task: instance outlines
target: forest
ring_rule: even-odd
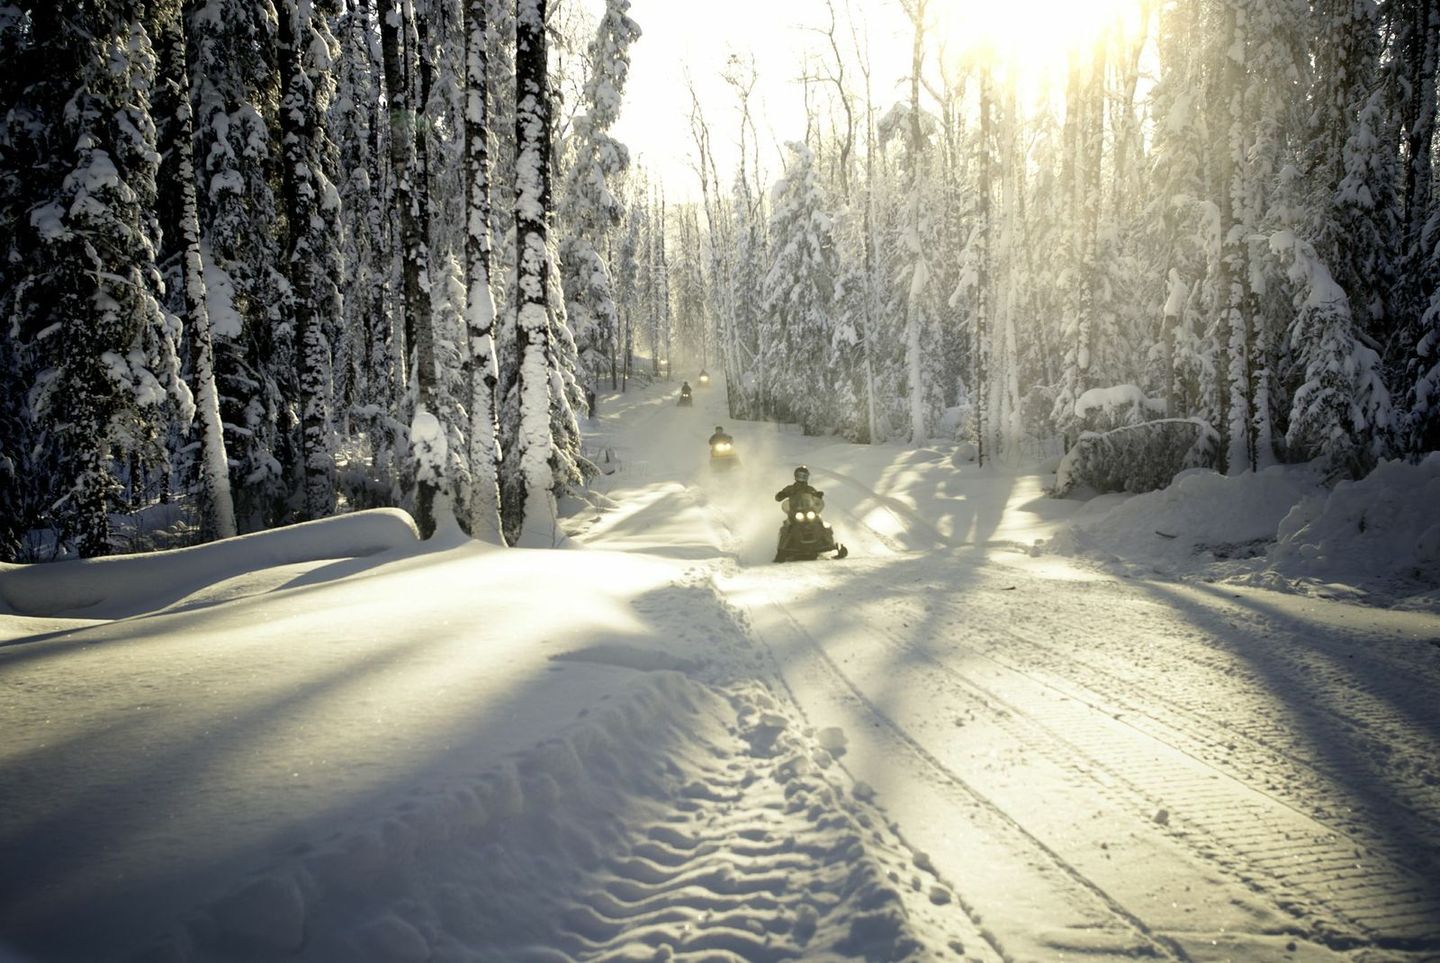
[[[599,393],[709,367],[722,374],[733,418],[783,421],[864,443],[963,440],[982,466],[1051,459],[1098,431],[1089,476],[1155,474],[1155,463],[1239,472],[1318,459],[1332,481],[1440,448],[1440,208],[1435,189],[1440,0],[1144,0],[1096,25],[1096,42],[1058,63],[1039,87],[1023,82],[1001,52],[957,43],[942,0],[897,0],[885,13],[914,37],[904,96],[871,65],[864,23],[840,0],[797,55],[793,92],[808,114],[772,178],[751,109],[756,70],[740,55],[725,76],[732,103],[693,103],[694,184],[663,184],[615,138],[633,49],[646,41],[625,0],[0,0],[0,560],[37,561],[193,543],[371,507],[403,506],[427,533],[450,510],[474,537],[511,544],[552,544],[562,500],[595,473],[579,429]],[[718,141],[739,142],[739,165],[716,165]]]

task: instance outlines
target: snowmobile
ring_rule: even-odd
[[[702,369],[698,377],[698,381],[701,388],[708,387],[710,382],[710,378],[707,372]]]
[[[735,449],[733,439],[729,436],[718,433],[710,439],[710,466],[713,471],[728,471],[739,466],[739,459]]]
[[[797,561],[813,561],[824,553],[834,551],[837,560],[848,556],[848,547],[836,542],[832,528],[820,518],[824,507],[823,496],[802,493],[779,503],[787,518],[780,528],[776,557],[776,562]]]
[[[693,407],[692,391],[687,381],[681,387],[677,406],[686,407]]]

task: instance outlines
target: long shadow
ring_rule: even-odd
[[[1415,871],[1422,896],[1440,903],[1440,788],[1435,785],[1435,759],[1440,758],[1440,664],[1424,639],[1388,644],[1371,639],[1365,629],[1330,630],[1320,622],[1298,619],[1258,595],[1232,600],[1223,589],[1203,585],[1194,591],[1214,597],[1215,608],[1188,597],[1180,586],[1157,581],[1125,579],[1114,584],[1132,586],[1156,601],[1181,624],[1201,630],[1210,646],[1251,667],[1275,707],[1270,715],[1293,722],[1294,747],[1271,746],[1268,751],[1289,752],[1309,763],[1329,786],[1323,801],[1332,812],[1312,814],[1334,827],[1336,813],[1349,806],[1370,817],[1368,827],[1399,862]],[[974,551],[888,558],[884,566],[851,573],[835,567],[823,587],[801,581],[777,590],[787,606],[804,613],[808,637],[774,647],[781,668],[807,660],[811,645],[823,646],[830,633],[855,629],[842,600],[945,592],[951,604],[908,606],[911,624],[903,628],[905,646],[892,650],[895,669],[931,659],[946,662],[946,638],[955,632],[938,619],[956,611],[955,598],[979,589],[988,552],[982,545]],[[1409,734],[1409,761],[1428,760],[1429,775],[1396,768],[1383,730],[1356,711],[1367,701],[1393,713]],[[898,681],[907,674],[898,671],[866,677],[866,697],[888,715],[914,698]],[[1165,664],[1133,665],[1126,680],[1144,691],[1146,673],[1168,671]],[[1247,611],[1260,624],[1235,626],[1225,604]],[[1403,945],[1408,938],[1378,933],[1379,945]],[[1205,645],[1185,633],[1175,636],[1172,646]],[[1211,706],[1217,725],[1225,723],[1225,706]],[[1116,632],[1126,633],[1124,620],[1116,620]],[[1153,631],[1153,623],[1136,627],[1137,632]],[[1058,633],[1073,628],[1059,623]]]
[[[379,694],[396,675],[434,673],[436,687],[465,687],[466,664],[446,655],[460,644],[485,646],[485,617],[477,613],[473,623],[457,623],[449,634],[412,639],[397,622],[399,641],[305,679],[276,678],[271,692],[235,714],[201,708],[189,728],[152,731],[138,718],[94,719],[70,741],[0,763],[0,786],[48,787],[5,802],[0,828],[0,930],[16,949],[48,961],[108,957],[172,922],[189,907],[214,899],[245,875],[266,869],[269,854],[320,840],[388,804],[401,805],[419,787],[434,788],[476,777],[463,747],[485,746],[493,730],[533,716],[548,732],[557,673],[595,673],[596,668],[546,664],[497,699],[473,702],[446,720],[445,730],[396,739],[376,751],[389,773],[383,780],[351,779],[359,795],[297,797],[292,806],[267,800],[257,808],[293,814],[283,825],[245,825],[246,800],[257,775],[274,780],[273,791],[290,796],[283,773],[247,774],[248,759],[256,745],[295,744],[292,756],[305,756],[305,731],[333,732],[344,720],[329,718],[326,706],[347,703],[346,694]],[[251,645],[241,645],[225,665],[212,663],[166,681],[171,697],[200,678],[222,685],[228,672],[253,673]],[[158,868],[151,877],[114,879],[106,868],[109,854],[158,846],[165,856],[145,860]],[[204,819],[192,827],[198,838],[173,828],[196,799],[218,816],[233,809],[242,826],[222,829],[219,839],[206,836]],[[210,609],[167,617],[163,632],[184,632],[198,642],[227,613]],[[102,643],[137,643],[162,626],[113,626],[119,637]],[[641,626],[632,631],[607,630],[606,638],[618,644],[644,645],[651,637]],[[468,663],[471,672],[490,672],[483,659]],[[576,626],[576,638],[592,638],[591,627]],[[636,673],[618,667],[612,670],[627,679]],[[116,804],[125,798],[137,803],[128,809]]]
[[[1373,723],[1362,716],[1366,701],[1398,714],[1411,730],[1407,737],[1430,744],[1425,756],[1432,767],[1440,756],[1440,703],[1435,699],[1434,660],[1427,652],[1410,667],[1373,660],[1363,629],[1333,634],[1323,626],[1299,620],[1250,592],[1241,597],[1214,586],[1180,585],[1148,580],[1128,583],[1153,596],[1205,633],[1210,644],[1253,669],[1275,707],[1274,714],[1291,722],[1297,755],[1309,759],[1340,802],[1368,815],[1367,828],[1383,840],[1391,854],[1420,873],[1420,885],[1430,898],[1440,903],[1440,790],[1419,780],[1401,781],[1384,733],[1371,732]],[[1258,630],[1237,630],[1224,608],[1244,610],[1263,621]],[[1214,608],[1187,597],[1186,588],[1211,597]]]

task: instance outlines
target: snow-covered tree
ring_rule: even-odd
[[[157,61],[136,4],[98,3],[77,11],[37,10],[32,13],[30,42],[47,56],[62,81],[45,92],[66,97],[43,104],[55,138],[53,173],[29,214],[36,258],[28,275],[15,279],[14,323],[27,349],[47,356],[47,367],[35,371],[29,394],[37,441],[46,451],[60,538],[85,557],[111,552],[109,514],[127,481],[133,492],[143,485],[146,468],[167,465],[164,425],[173,414],[186,424],[193,414],[192,396],[180,377],[177,322],[163,312],[157,298],[163,287],[157,265],[158,225],[155,216],[158,158],[150,101]]]
[[[788,144],[790,159],[785,176],[775,186],[769,235],[772,259],[761,286],[761,341],[764,353],[765,393],[782,419],[798,421],[808,434],[833,426],[836,386],[832,351],[835,326],[835,283],[840,268],[833,235],[833,217],[823,204],[812,151],[801,142]]]
[[[582,113],[576,116],[569,139],[568,162],[562,193],[560,216],[566,230],[559,248],[566,313],[577,342],[581,383],[594,391],[607,364],[606,348],[619,324],[610,273],[601,254],[607,234],[618,224],[624,211],[612,183],[628,168],[629,156],[627,148],[608,134],[618,117],[629,66],[629,48],[641,34],[637,25],[627,14],[630,0],[608,0],[588,52],[590,71],[582,95]]]
[[[177,238],[170,243],[178,252],[181,320],[188,333],[200,447],[199,468],[201,531],[205,537],[224,538],[237,534],[227,454],[216,379],[213,334],[205,286],[194,160],[194,128],[185,40],[179,0],[157,3],[152,20],[158,54],[156,110],[162,101],[169,113],[171,163],[166,170],[174,177],[171,186],[179,201],[169,206],[174,215],[162,228]]]
[[[471,481],[469,523],[472,536],[496,543],[501,540],[500,500],[498,482],[500,458],[495,394],[499,380],[495,343],[496,308],[491,280],[492,266],[490,160],[489,52],[492,23],[489,0],[470,0],[467,7],[466,60],[465,158],[468,183],[465,226],[467,359],[469,382],[469,469]]]
[[[282,187],[288,235],[285,263],[290,289],[287,307],[294,318],[302,473],[301,518],[317,518],[334,514],[336,495],[331,342],[340,329],[339,255],[337,218],[340,200],[333,181],[336,164],[335,148],[325,124],[334,89],[332,66],[340,50],[328,27],[326,5],[284,0],[281,8],[278,38],[282,88],[279,114],[282,157]]]
[[[274,124],[279,97],[275,42],[278,23],[275,7],[236,0],[208,0],[185,7],[186,33],[192,77],[201,244],[207,272],[207,308],[212,322],[217,382],[233,478],[237,528],[249,531],[274,525],[289,515],[298,448],[295,419],[286,399],[294,397],[294,328],[281,311],[288,283],[281,272],[283,260],[275,186],[279,180]]]
[[[507,443],[501,477],[502,515],[507,540],[512,544],[551,546],[560,540],[556,501],[557,480],[552,463],[557,453],[551,418],[552,399],[561,388],[551,325],[550,284],[552,269],[547,221],[551,208],[551,103],[547,69],[545,23],[546,0],[519,0],[516,18],[516,174],[514,212],[518,254],[513,327],[517,364],[504,413],[510,416],[502,426],[502,437]]]

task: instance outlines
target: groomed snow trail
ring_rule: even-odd
[[[684,463],[676,452],[701,449],[707,420],[655,409],[632,444],[649,472],[690,473],[690,489],[670,488],[669,503],[677,513],[700,507],[705,530],[692,541],[720,548],[709,567],[717,590],[768,654],[774,670],[813,726],[838,728],[850,737],[842,763],[853,777],[873,787],[908,843],[924,854],[1008,958],[1313,959],[1428,959],[1440,954],[1440,763],[1440,661],[1425,640],[1440,637],[1436,618],[1211,586],[1115,577],[1080,564],[1020,552],[1003,516],[1020,492],[986,505],[990,475],[958,480],[956,498],[971,498],[968,527],[929,517],[883,483],[898,474],[811,463],[850,560],[773,567],[773,492],[796,461],[844,452],[766,425],[730,425],[748,469],[742,477],[708,478],[699,459]]]

